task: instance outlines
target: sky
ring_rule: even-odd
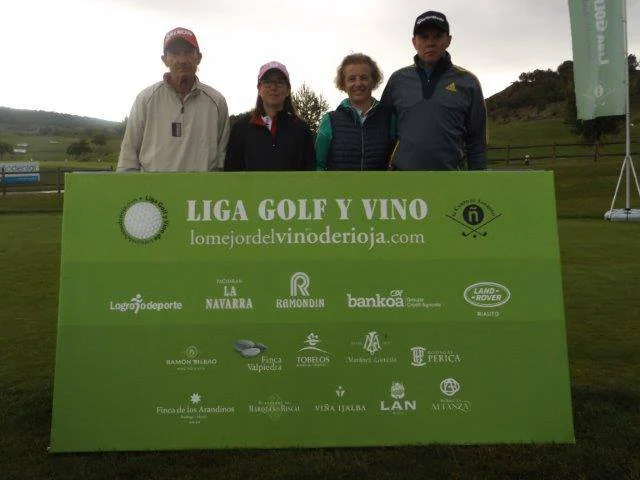
[[[317,93],[323,95],[333,110],[345,95],[334,86],[335,71],[343,57],[349,53],[362,52],[374,58],[385,75],[382,85],[373,95],[379,98],[387,78],[397,69],[410,64],[415,52],[411,43],[413,23],[419,14],[428,10],[439,10],[448,17],[453,38],[449,51],[455,64],[470,70],[479,78],[486,98],[506,88],[523,72],[556,67],[572,57],[568,7],[566,0],[454,0],[419,2],[412,0],[266,0],[24,0],[3,1],[0,44],[5,45],[0,66],[0,106],[57,112],[120,121],[128,115],[135,96],[144,88],[161,79],[166,69],[161,60],[163,39],[166,32],[177,26],[189,28],[196,34],[203,55],[198,74],[200,80],[221,92],[227,100],[231,115],[251,110],[255,102],[258,69],[261,65],[272,60],[283,62],[290,72],[292,89],[297,90],[304,81]],[[640,0],[627,0],[628,51],[640,58]]]

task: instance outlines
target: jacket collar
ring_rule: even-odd
[[[444,54],[434,66],[432,70],[432,74],[438,74],[443,72],[452,66],[452,63],[450,55],[446,50]],[[414,57],[414,64],[416,69],[420,69],[424,68],[422,63],[417,53]]]

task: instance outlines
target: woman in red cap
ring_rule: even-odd
[[[229,171],[265,171],[312,170],[315,163],[314,155],[313,136],[307,124],[296,114],[292,103],[289,73],[284,65],[276,61],[265,64],[260,68],[258,76],[258,95],[255,109],[242,117],[233,125],[227,149],[224,170]]]

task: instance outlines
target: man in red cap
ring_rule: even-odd
[[[161,81],[143,90],[137,97],[131,110],[121,148],[117,171],[222,171],[230,131],[228,110],[225,98],[215,89],[200,82],[196,73],[202,57],[197,40],[193,32],[185,28],[174,28],[165,35],[162,61],[169,70]]]

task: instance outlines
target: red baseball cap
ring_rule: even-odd
[[[165,35],[164,40],[164,51],[166,51],[169,44],[176,39],[182,39],[194,47],[199,50],[199,46],[195,34],[190,30],[182,27],[178,27],[171,30]]]

